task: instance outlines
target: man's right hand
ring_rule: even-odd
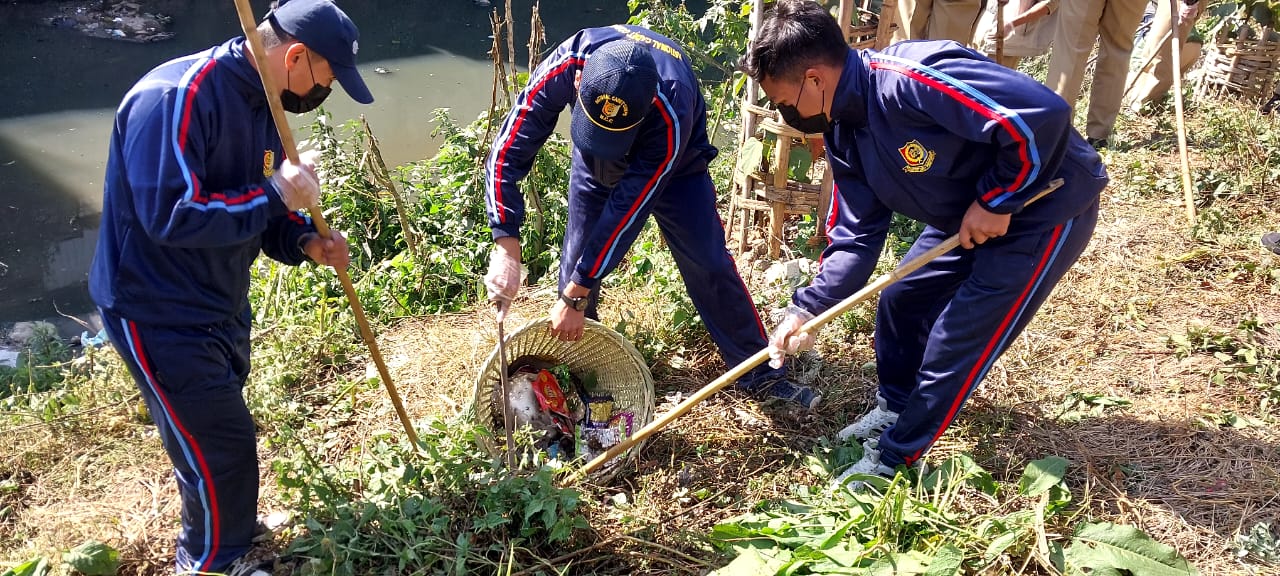
[[[488,292],[489,300],[498,305],[500,315],[504,315],[510,304],[517,296],[522,279],[522,272],[520,258],[521,245],[518,239],[509,236],[497,239],[495,246],[491,254],[488,271],[484,278],[484,282]]]
[[[782,367],[787,354],[795,354],[813,348],[815,341],[815,335],[808,332],[801,332],[801,328],[816,316],[794,304],[787,307],[784,317],[775,329],[770,339],[768,348],[770,357],[769,366],[775,369]]]
[[[291,212],[307,208],[318,203],[320,191],[319,183],[315,168],[315,159],[318,153],[314,151],[309,151],[301,155],[297,164],[286,158],[281,165],[271,177],[271,181],[282,201]]]

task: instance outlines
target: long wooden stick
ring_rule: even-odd
[[[998,64],[1004,66],[1004,9],[1008,0],[997,0],[996,13],[996,36],[995,40],[996,60]]]
[[[1179,0],[1170,0],[1172,26],[1170,31],[1178,30],[1171,47],[1171,64],[1173,71],[1173,79],[1174,101],[1176,120],[1177,137],[1181,166],[1181,172],[1184,194],[1185,210],[1189,225],[1194,226],[1196,222],[1196,211],[1193,187],[1186,138],[1186,130],[1184,117],[1183,96],[1181,70],[1181,52],[1183,40],[1179,15]]]
[[[250,48],[263,84],[265,94],[287,158],[292,162],[298,162],[298,151],[280,100],[261,39],[248,0],[234,0],[242,28]],[[345,268],[334,267],[353,312],[362,338],[367,345],[399,418],[412,444],[417,448],[418,438],[394,385],[379,350],[353,285]],[[332,234],[318,204],[307,208],[317,232],[326,239]]]
[[[695,406],[721,389],[733,383],[769,358],[769,348],[761,350],[702,388],[671,410],[637,431],[628,438],[599,455],[565,478],[564,485],[575,482],[610,460],[622,454],[691,410]],[[875,295],[919,268],[960,245],[959,235],[955,234],[933,248],[880,277],[808,322],[800,329],[799,333],[814,333],[828,323],[846,312],[854,306]],[[1065,181],[1060,178],[1053,180],[1039,193],[1023,205],[1029,205],[1062,186]]]
[[[501,309],[503,305],[499,303],[497,314],[497,335],[498,341],[497,346],[499,354],[499,378],[500,390],[503,412],[503,419],[506,442],[506,461],[508,474],[514,473],[515,467],[515,446],[513,438],[513,431],[514,419],[510,401],[510,394],[508,366],[505,351],[505,340],[504,327],[505,311]]]

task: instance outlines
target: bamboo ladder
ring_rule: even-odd
[[[742,126],[739,150],[752,139],[763,141],[771,134],[776,140],[769,157],[762,158],[760,165],[736,170],[734,176],[726,241],[732,240],[736,228],[738,254],[746,251],[751,230],[767,215],[767,245],[769,258],[779,258],[785,220],[790,216],[816,213],[820,219],[828,212],[834,188],[832,170],[823,169],[820,184],[811,184],[787,178],[793,147],[808,146],[816,160],[824,149],[821,134],[803,134],[784,123],[776,111],[760,104],[761,92],[758,83],[748,78],[742,108]],[[853,26],[855,16],[874,15],[870,8],[871,0],[840,0],[838,16],[846,39],[853,48],[883,48],[890,40],[896,12],[896,0],[883,0],[878,24]],[[754,41],[763,20],[764,0],[753,0],[750,38]],[[825,240],[825,229],[820,225],[811,242]]]

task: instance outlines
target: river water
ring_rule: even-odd
[[[93,309],[87,293],[87,272],[97,238],[100,217],[103,174],[114,108],[133,83],[154,66],[175,57],[196,52],[241,33],[232,0],[149,0],[146,8],[173,16],[174,39],[144,45],[90,37],[71,30],[50,27],[42,20],[73,4],[8,0],[0,5],[0,132],[0,325],[15,321],[54,317],[58,311],[82,316]],[[430,156],[438,144],[430,139],[432,109],[450,107],[457,118],[468,122],[489,104],[492,76],[487,53],[491,45],[489,11],[470,0],[361,0],[339,2],[361,29],[360,68],[377,101],[371,106],[356,106],[338,87],[325,106],[339,123],[365,114],[379,140],[385,159],[391,166]],[[580,28],[622,22],[628,17],[625,0],[556,0],[542,3],[541,12],[549,48]],[[532,0],[515,1],[517,62],[528,61],[524,49]],[[252,1],[258,15],[266,12],[266,1]],[[310,121],[305,116],[290,119],[295,129]]]

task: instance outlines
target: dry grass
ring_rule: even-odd
[[[1280,439],[1273,414],[1263,416],[1266,426],[1218,427],[1208,419],[1224,412],[1258,415],[1258,391],[1249,380],[1229,379],[1217,385],[1207,375],[1221,363],[1203,354],[1180,359],[1165,343],[1167,337],[1201,325],[1228,331],[1249,314],[1274,332],[1280,319],[1274,279],[1245,269],[1270,270],[1280,267],[1280,258],[1255,246],[1258,233],[1280,227],[1276,189],[1226,204],[1239,229],[1207,240],[1193,238],[1184,225],[1178,203],[1157,193],[1120,193],[1117,186],[1104,199],[1102,217],[1090,247],[929,457],[935,460],[966,451],[1001,480],[1015,481],[1027,461],[1055,453],[1074,462],[1069,481],[1086,518],[1133,524],[1180,551],[1205,574],[1280,574],[1276,567],[1245,568],[1234,559],[1234,535],[1264,520],[1280,526]],[[595,545],[555,561],[575,566],[576,573],[699,574],[719,562],[700,537],[715,524],[750,509],[757,501],[788,496],[793,485],[813,485],[825,481],[807,467],[804,455],[869,406],[876,375],[862,367],[873,359],[868,334],[830,327],[820,346],[823,362],[806,361],[802,367],[827,397],[818,414],[801,414],[763,405],[732,390],[719,394],[650,440],[633,467],[606,486],[583,486]],[[0,431],[0,478],[12,478],[21,488],[0,498],[15,511],[0,524],[0,568],[97,538],[122,549],[126,574],[166,574],[176,527],[176,494],[160,444],[132,417],[135,405],[118,373],[96,378],[94,386],[122,397],[81,418]],[[405,319],[380,334],[381,348],[409,412],[415,420],[459,415],[471,399],[476,373],[491,352],[496,334],[492,313],[486,311]],[[350,413],[324,432],[334,437],[323,459],[352,458],[373,435],[403,433],[382,386],[356,385]],[[654,366],[658,414],[726,369],[704,337]],[[635,324],[658,331],[665,321],[650,304],[653,294],[616,290],[602,308],[605,324],[613,325],[626,309]],[[1122,149],[1108,154],[1114,183],[1127,182],[1128,170],[1154,165],[1167,174],[1176,170],[1176,155]],[[1072,392],[1129,400],[1130,404],[1076,419],[1063,417],[1063,407]],[[522,300],[507,325],[511,331],[545,313],[549,292]],[[1152,121],[1128,119],[1122,136],[1169,150],[1167,138],[1146,140],[1157,128]],[[274,481],[264,477],[263,509],[279,507]],[[321,408],[320,419],[345,408]],[[264,463],[272,457],[271,448],[262,448]]]

